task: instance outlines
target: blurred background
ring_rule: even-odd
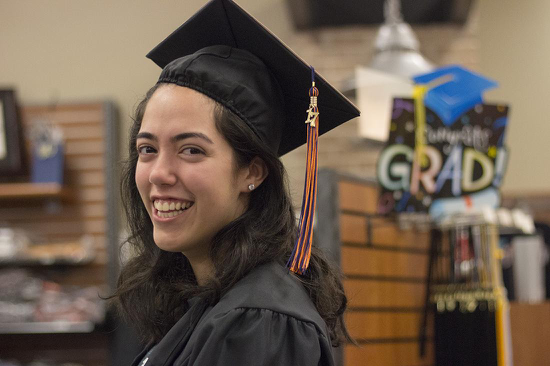
[[[18,260],[5,259],[1,269],[0,319],[9,324],[0,330],[0,365],[17,364],[26,365],[37,359],[44,364],[78,363],[85,365],[126,365],[140,349],[129,330],[101,310],[90,290],[106,294],[115,281],[120,259],[117,245],[126,230],[118,202],[118,174],[127,149],[127,135],[136,103],[156,81],[161,70],[144,55],[205,4],[205,0],[119,0],[115,1],[55,0],[0,0],[0,90],[14,90],[26,141],[32,123],[42,120],[60,127],[66,139],[64,185],[33,191],[34,187],[24,185],[30,171],[3,177],[0,187],[0,227],[23,229],[36,235],[39,242],[58,244],[58,249],[33,248],[35,257]],[[511,105],[505,142],[511,153],[502,190],[505,205],[524,208],[537,222],[550,223],[550,148],[550,114],[545,111],[550,93],[550,24],[547,20],[550,4],[547,0],[420,1],[404,2],[400,10],[418,41],[418,52],[435,67],[456,63],[498,82],[500,87],[485,93],[485,101]],[[354,77],[357,66],[369,67],[380,50],[375,47],[384,16],[384,0],[237,0],[238,4],[260,21],[327,80],[351,98],[356,97]],[[360,136],[357,118],[320,137],[319,145],[319,165],[359,179],[375,180],[377,159],[384,143]],[[23,313],[13,317],[11,296],[37,298],[43,309],[42,314],[65,314],[64,322],[83,323],[75,328],[25,327],[30,318]],[[283,156],[295,202],[300,203],[303,182],[305,147]],[[415,333],[403,338],[393,335],[387,338],[397,344],[410,343],[415,353],[418,337]],[[383,364],[409,366],[413,364],[389,357]],[[75,303],[81,304],[79,312],[52,308],[60,307],[61,299],[74,311]],[[546,322],[550,320],[550,307],[538,308]],[[371,364],[368,351],[354,364]],[[3,232],[6,242],[23,233]],[[415,365],[434,365],[433,360],[420,359]],[[542,365],[548,363],[531,363],[516,359],[516,365]],[[536,338],[549,342],[550,335],[547,331]],[[32,321],[43,324],[51,318],[44,316]],[[33,283],[24,295],[17,291]]]

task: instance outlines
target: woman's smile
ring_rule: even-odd
[[[208,255],[209,247],[213,238],[221,229],[244,213],[247,206],[248,192],[246,177],[246,169],[237,168],[234,159],[234,151],[216,127],[214,117],[215,102],[207,97],[191,89],[173,85],[165,85],[156,90],[147,105],[136,141],[138,156],[135,179],[141,197],[153,224],[153,235],[156,245],[167,251],[179,251],[189,257],[204,258]]]
[[[193,206],[194,202],[190,201],[182,200],[167,199],[153,198],[152,197],[153,207],[152,211],[154,215],[152,219],[159,220],[162,222],[171,221],[169,220],[161,220],[166,219],[174,218],[182,214]]]

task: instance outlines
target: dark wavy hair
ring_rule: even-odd
[[[123,203],[129,226],[130,234],[125,244],[131,247],[132,258],[124,265],[119,277],[116,291],[110,299],[125,320],[136,327],[144,343],[157,343],[188,309],[186,300],[194,296],[200,296],[211,306],[250,271],[261,264],[275,260],[284,265],[290,256],[297,231],[294,210],[289,193],[284,166],[277,156],[270,152],[260,140],[242,120],[219,103],[215,108],[215,123],[218,130],[233,148],[236,167],[247,166],[255,156],[260,157],[266,163],[268,175],[260,186],[250,193],[249,205],[245,213],[220,230],[214,237],[209,253],[215,269],[213,279],[203,286],[198,285],[189,261],[182,253],[165,251],[158,248],[153,239],[153,225],[139,194],[135,181],[137,158],[136,139],[148,101],[161,84],[157,84],[148,91],[144,99],[138,104],[130,132],[129,157],[126,163],[121,184]],[[334,347],[345,339],[351,340],[344,323],[343,316],[347,301],[340,278],[339,271],[333,268],[314,245],[309,267],[305,275],[297,275],[327,325]]]

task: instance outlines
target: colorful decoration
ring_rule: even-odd
[[[31,182],[36,183],[52,183],[63,184],[64,178],[64,145],[63,132],[58,126],[54,126],[51,122],[45,119],[37,119],[32,122],[29,134],[33,148],[32,153]]]
[[[486,223],[483,216],[470,215],[454,215],[453,220],[432,231],[432,242],[429,268],[430,280],[428,308],[434,309],[434,340],[436,364],[450,366],[480,365],[495,366],[513,366],[511,339],[509,304],[503,283],[501,263],[502,253],[498,243],[499,235],[497,225]]]
[[[413,78],[416,84],[412,98],[394,98],[389,140],[379,157],[377,173],[381,189],[378,210],[383,214],[394,212],[428,212],[434,217],[485,206],[498,207],[500,201],[499,190],[506,167],[507,153],[504,142],[508,111],[508,106],[483,103],[481,92],[487,88],[495,87],[496,83],[458,66],[450,66]]]

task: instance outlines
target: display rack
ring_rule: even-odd
[[[340,366],[380,365],[389,366],[434,366],[432,333],[427,334],[427,353],[423,358],[419,354],[419,327],[423,313],[429,252],[429,232],[412,228],[404,229],[399,227],[397,220],[377,214],[378,186],[374,180],[362,179],[328,170],[320,169],[318,180],[318,198],[314,239],[317,245],[326,253],[330,260],[341,268],[344,276],[344,286],[348,300],[348,310],[346,314],[346,322],[349,332],[359,345],[346,344],[336,352],[336,364]]]
[[[64,185],[44,183],[17,182],[0,184],[0,221],[4,226],[21,229],[38,237],[44,243],[76,243],[85,234],[93,239],[93,255],[74,256],[52,255],[13,258],[0,261],[0,268],[17,267],[27,268],[40,274],[54,275],[55,281],[64,286],[93,286],[113,288],[118,271],[118,219],[117,158],[118,154],[117,115],[114,105],[109,102],[55,105],[57,106],[31,106],[20,108],[21,124],[26,129],[36,120],[46,120],[62,129],[65,143],[65,160]],[[105,324],[96,324],[90,321],[54,321],[50,322],[0,322],[0,344],[8,346],[0,348],[0,358],[27,362],[43,357],[59,362],[74,362],[89,366],[116,364],[107,352],[111,337],[116,334],[105,332]],[[33,348],[25,347],[29,342],[33,344]],[[93,348],[93,355],[88,351]]]
[[[69,198],[71,192],[68,187],[55,183],[0,183],[0,200],[27,199],[58,199],[65,200]]]
[[[91,333],[96,328],[96,324],[88,321],[84,322],[60,322],[33,322],[11,323],[0,323],[0,334],[46,334],[69,333]]]

